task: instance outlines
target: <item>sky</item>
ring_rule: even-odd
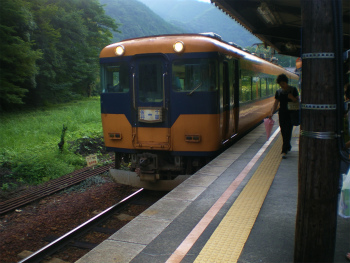
[[[209,0],[198,0],[197,1],[210,3],[212,2]]]

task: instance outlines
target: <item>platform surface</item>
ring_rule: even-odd
[[[295,225],[297,202],[299,127],[294,127],[292,141],[292,149],[285,160],[281,158],[281,139],[277,119],[271,137],[267,142],[264,125],[262,124],[184,182],[93,250],[77,261],[78,263],[99,262],[144,263],[169,262],[239,262],[243,263],[268,262],[293,262]],[[338,217],[337,236],[334,262],[348,262],[344,256],[350,249],[350,220]]]

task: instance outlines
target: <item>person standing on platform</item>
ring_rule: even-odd
[[[295,87],[289,86],[288,81],[288,77],[284,74],[282,74],[277,77],[277,82],[281,88],[276,91],[275,96],[275,101],[271,110],[271,114],[270,114],[269,118],[272,118],[273,114],[277,109],[279,104],[279,124],[282,136],[283,141],[282,152],[282,159],[286,159],[287,152],[291,150],[291,145],[290,143],[292,135],[293,125],[292,125],[288,108],[288,102],[295,102],[299,101],[299,95],[298,91]]]

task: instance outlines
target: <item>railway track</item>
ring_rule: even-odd
[[[37,251],[33,253],[29,256],[21,261],[19,263],[37,262],[41,262],[58,252],[66,249],[66,247],[73,246],[77,246],[74,244],[80,244],[85,243],[78,240],[84,240],[84,237],[90,232],[100,232],[105,233],[110,232],[111,229],[104,227],[105,222],[110,218],[119,213],[129,204],[133,204],[144,203],[145,199],[149,196],[150,191],[142,189],[139,190],[120,201],[116,204],[108,208],[99,214],[80,225],[67,233],[56,239],[44,247]],[[157,195],[156,198],[151,197],[152,203],[149,203],[149,206],[155,202],[164,195]],[[91,247],[84,247],[90,249],[99,244],[90,244]]]
[[[46,183],[38,187],[33,190],[29,190],[25,191],[19,196],[0,203],[0,215],[4,214],[8,212],[46,196],[50,195],[61,190],[79,183],[90,177],[107,172],[114,165],[113,163],[108,165],[95,168],[93,167],[86,167],[64,176]]]

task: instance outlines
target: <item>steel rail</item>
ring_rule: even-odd
[[[142,188],[125,198],[116,204],[108,208],[99,214],[80,225],[62,236],[29,256],[18,263],[40,262],[46,257],[51,255],[59,249],[63,247],[73,239],[78,236],[84,233],[92,227],[104,220],[112,214],[118,209],[122,206],[129,202],[135,197],[139,195],[144,189]]]
[[[21,196],[2,202],[0,202],[0,215],[20,207],[24,205],[34,201],[45,196],[50,195],[56,192],[79,183],[90,177],[96,175],[101,174],[109,170],[114,164],[110,164],[105,166],[94,168],[91,167],[82,169],[66,175],[51,181],[39,187],[34,190],[28,190],[23,192]]]

